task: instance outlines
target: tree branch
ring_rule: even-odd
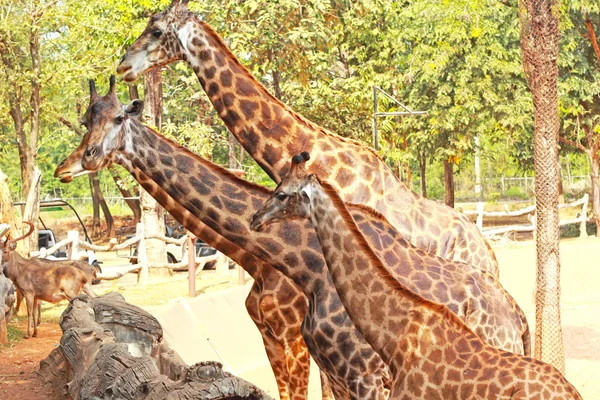
[[[600,47],[597,40],[593,25],[590,19],[588,17],[585,22],[586,24],[589,35],[589,38],[592,44],[595,53],[597,57],[599,62],[600,62]]]
[[[58,119],[61,123],[78,134],[79,135],[83,135],[83,131],[77,127],[72,123],[61,116],[59,116]]]
[[[586,148],[581,144],[573,141],[569,139],[559,136],[559,140],[564,143],[568,144],[584,152],[586,152]]]

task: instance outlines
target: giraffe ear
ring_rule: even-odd
[[[300,191],[301,194],[305,202],[309,202],[312,198],[312,193],[313,193],[312,189],[310,185],[305,185]]]
[[[130,117],[134,117],[132,118],[138,117],[142,114],[144,106],[144,102],[141,100],[137,99],[135,100],[134,100],[126,106],[125,107],[125,113]]]

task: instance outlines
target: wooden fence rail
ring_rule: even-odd
[[[120,278],[131,272],[138,272],[138,282],[147,282],[148,268],[168,268],[175,271],[180,271],[186,269],[190,270],[189,279],[194,281],[197,273],[203,269],[206,264],[213,261],[217,261],[217,270],[220,274],[224,269],[229,270],[229,260],[221,253],[217,251],[215,255],[203,257],[189,257],[185,254],[190,250],[188,244],[188,234],[176,239],[157,234],[144,235],[144,223],[137,223],[135,236],[121,243],[117,243],[117,239],[113,238],[105,245],[95,245],[79,239],[79,232],[74,230],[68,232],[67,238],[46,249],[42,248],[38,251],[31,252],[29,256],[43,258],[53,254],[63,247],[67,247],[68,258],[80,260],[87,258],[88,254],[84,250],[91,250],[95,252],[109,252],[123,250],[137,244],[137,263],[112,274],[101,274],[97,279],[106,280],[111,280]],[[182,246],[182,260],[177,263],[149,263],[145,249],[145,239],[157,239],[167,243]],[[240,284],[245,283],[245,276],[240,275]]]
[[[505,235],[511,232],[535,232],[535,204],[531,206],[525,207],[518,210],[508,211],[508,205],[505,205],[505,211],[498,211],[492,212],[484,211],[484,202],[477,202],[477,210],[470,210],[462,211],[464,215],[472,216],[476,216],[476,225],[485,237],[489,237],[499,235]],[[589,195],[586,193],[581,199],[568,203],[558,205],[559,209],[574,207],[581,207],[581,211],[579,217],[559,221],[559,226],[580,223],[580,237],[587,237],[586,224],[588,219],[587,214],[589,202]],[[483,228],[483,218],[515,217],[528,215],[532,214],[531,218],[529,218],[530,224],[511,225],[486,229]]]

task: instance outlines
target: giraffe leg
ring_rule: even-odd
[[[334,400],[335,398],[333,394],[332,390],[327,377],[322,370],[319,371],[320,375],[321,387],[322,396],[322,400]]]
[[[310,372],[310,355],[303,338],[299,334],[296,338],[287,342],[287,347],[285,357],[286,367],[289,377],[289,386],[292,394],[291,399],[294,400],[303,400],[308,398],[308,383]]]
[[[286,361],[285,350],[281,343],[269,332],[261,330],[262,337],[266,352],[278,386],[280,400],[292,400],[291,388],[289,387],[290,377],[286,368]]]
[[[260,331],[268,358],[278,386],[280,400],[298,399],[298,397],[292,397],[292,392],[290,388],[290,378],[287,368],[285,345],[283,340],[273,334],[273,326],[280,328],[285,327],[281,323],[281,318],[275,318],[274,312],[266,312],[261,306],[264,294],[264,282],[255,282],[246,300],[245,305],[250,317]],[[275,320],[280,322],[274,324]],[[300,399],[306,399],[306,396]],[[308,376],[305,380],[308,381]]]

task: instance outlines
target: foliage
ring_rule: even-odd
[[[496,0],[410,1],[365,0],[354,2],[343,0],[215,0],[190,3],[190,8],[200,13],[223,37],[242,63],[266,86],[298,112],[341,135],[372,143],[373,84],[381,87],[412,109],[429,111],[428,117],[399,117],[379,119],[381,153],[390,165],[403,164],[414,170],[414,181],[419,179],[419,161],[424,154],[429,162],[429,196],[438,197],[443,194],[441,161],[449,159],[457,164],[457,179],[472,179],[474,139],[478,135],[484,177],[523,175],[532,170],[532,100],[522,75],[517,8]],[[79,143],[80,137],[60,121],[61,116],[75,125],[88,103],[88,79],[95,78],[100,92],[107,90],[108,79],[126,49],[146,26],[148,15],[166,7],[170,0],[39,0],[0,0],[0,36],[9,34],[19,69],[9,77],[27,83],[31,78],[26,39],[31,28],[29,11],[37,4],[48,5],[38,25],[41,49],[42,125],[37,162],[43,172],[41,195],[73,197],[86,196],[89,190],[86,177],[64,186],[52,178],[53,168]],[[574,141],[581,140],[580,126],[587,124],[599,135],[600,62],[595,64],[589,40],[584,37],[586,17],[600,28],[599,4],[592,0],[564,0],[562,6],[561,76],[560,81],[562,132]],[[227,164],[227,131],[192,73],[183,62],[169,66],[163,74],[164,112],[163,133],[199,154],[221,164]],[[0,79],[0,168],[11,177],[12,193],[19,193],[20,184],[14,127],[9,115],[6,79]],[[267,185],[266,176],[247,155],[244,160],[247,178]],[[377,107],[382,111],[400,111],[397,105],[382,98]],[[103,187],[118,193],[108,173],[102,174]],[[119,84],[119,96],[124,103],[129,101],[127,85]],[[0,76],[7,77],[7,70],[0,65]]]

